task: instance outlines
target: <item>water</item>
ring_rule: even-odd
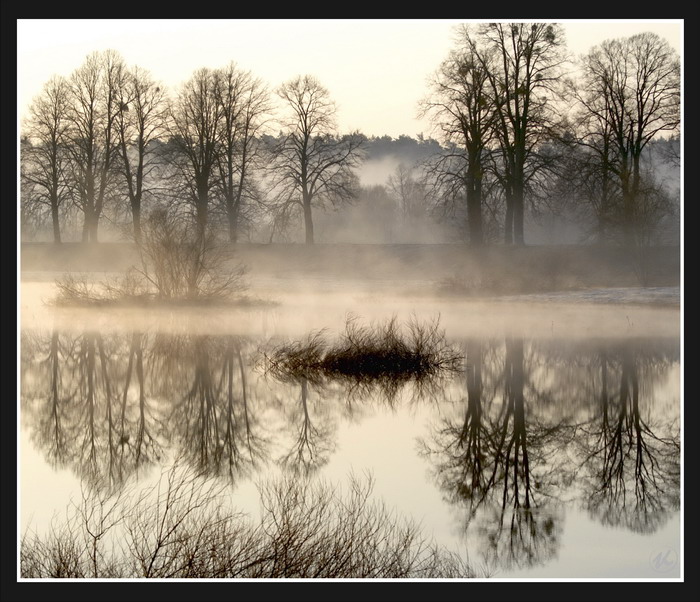
[[[294,471],[343,485],[351,474],[371,473],[375,480],[374,495],[400,515],[419,521],[428,535],[495,577],[642,577],[663,578],[680,576],[680,341],[676,330],[677,310],[669,307],[511,304],[392,300],[332,290],[314,298],[304,292],[288,293],[279,306],[201,314],[185,310],[146,315],[125,312],[45,311],[32,291],[26,284],[21,336],[20,461],[20,528],[44,529],[75,498],[106,480],[115,491],[129,482],[149,483],[175,455],[184,455],[189,466],[229,484],[234,505],[255,517],[261,511],[255,483],[269,477]],[[419,390],[409,382],[394,392],[383,386],[354,388],[346,382],[279,381],[265,373],[262,352],[281,340],[298,339],[325,325],[330,339],[340,331],[348,309],[371,320],[410,312],[422,320],[440,316],[448,341],[466,357],[461,370]]]

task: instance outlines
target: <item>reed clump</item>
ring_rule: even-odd
[[[428,322],[419,322],[414,316],[402,326],[395,316],[381,323],[362,325],[357,315],[346,318],[345,331],[336,342],[328,342],[325,330],[312,333],[304,340],[288,342],[279,345],[264,354],[264,364],[266,372],[283,381],[297,381],[303,378],[313,383],[330,379],[339,380],[350,379],[357,382],[400,383],[409,381],[424,382],[458,371],[461,367],[463,355],[448,343],[439,325],[439,318]]]

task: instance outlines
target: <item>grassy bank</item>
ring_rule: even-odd
[[[659,247],[651,249],[643,256],[619,247],[576,246],[527,246],[518,248],[498,246],[475,250],[462,245],[385,245],[319,244],[311,246],[296,244],[240,244],[233,247],[236,260],[244,264],[252,275],[291,278],[296,276],[362,279],[426,279],[438,283],[446,294],[463,292],[472,288],[506,293],[518,290],[551,290],[606,286],[678,286],[680,281],[680,251],[678,247]],[[101,243],[89,246],[78,243],[51,244],[47,243],[24,243],[21,247],[20,265],[22,272],[81,271],[89,272],[122,271],[137,262],[136,246],[126,243]]]

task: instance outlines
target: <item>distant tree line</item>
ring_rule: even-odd
[[[670,210],[671,202],[643,162],[649,148],[661,133],[677,137],[680,124],[680,62],[677,54],[666,41],[651,32],[603,42],[579,60],[579,74],[573,80],[561,25],[546,23],[493,23],[459,27],[455,46],[436,72],[430,84],[430,93],[422,104],[423,114],[431,117],[448,151],[436,156],[429,168],[436,194],[444,202],[455,201],[466,209],[470,243],[477,245],[484,243],[486,217],[505,205],[503,220],[498,225],[505,244],[523,244],[526,207],[558,200],[561,209],[585,207],[595,220],[595,237],[602,243],[622,237],[627,246],[648,245],[655,226]]]
[[[432,120],[437,138],[368,137],[359,132],[339,133],[336,108],[328,90],[312,75],[296,76],[272,91],[259,79],[233,62],[220,69],[200,68],[178,90],[168,90],[143,68],[129,66],[115,50],[92,53],[69,77],[53,76],[34,100],[22,124],[20,146],[21,224],[25,236],[49,226],[55,243],[79,230],[83,242],[97,242],[100,224],[121,225],[124,236],[141,243],[143,214],[157,208],[192,221],[201,237],[207,229],[220,233],[232,244],[255,233],[269,241],[282,238],[298,224],[303,224],[305,243],[314,243],[314,212],[328,206],[339,207],[363,200],[373,206],[386,228],[431,216],[457,226],[471,246],[489,243],[524,244],[526,220],[546,212],[590,225],[589,238],[601,243],[620,242],[633,247],[649,246],[674,213],[674,191],[660,181],[659,170],[679,164],[680,100],[680,61],[667,42],[651,32],[604,42],[579,59],[577,72],[567,52],[562,26],[549,23],[487,23],[458,26],[455,45],[434,74],[419,112]],[[384,184],[372,187],[360,186],[362,162],[393,156],[399,163]]]

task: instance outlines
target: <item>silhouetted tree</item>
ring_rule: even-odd
[[[551,23],[490,23],[479,26],[477,39],[483,44],[479,47],[472,38],[468,41],[471,55],[480,65],[479,73],[487,76],[491,95],[497,112],[496,128],[500,149],[497,174],[501,182],[506,203],[505,243],[524,244],[524,219],[525,197],[528,181],[539,167],[533,161],[539,143],[546,139],[548,131],[554,120],[553,107],[562,75],[564,36],[562,25]]]
[[[152,79],[148,72],[138,67],[123,72],[119,85],[118,110],[116,118],[116,125],[119,147],[120,170],[123,175],[132,217],[134,238],[137,244],[141,244],[141,218],[144,195],[148,193],[148,184],[158,163],[153,144],[164,132],[166,114],[165,91],[162,85]]]
[[[242,70],[232,63],[217,72],[216,100],[219,104],[221,122],[218,137],[217,170],[216,175],[227,217],[229,242],[235,243],[238,239],[241,219],[244,215],[244,206],[247,200],[260,196],[253,178],[253,170],[260,165],[260,132],[271,109],[268,91],[259,79],[254,78],[250,72]]]
[[[583,141],[599,155],[601,167],[615,174],[621,193],[626,245],[638,244],[640,217],[639,203],[643,177],[641,163],[642,153],[652,139],[662,132],[677,133],[680,122],[680,62],[677,54],[667,42],[654,33],[647,32],[624,38],[608,40],[593,48],[583,59],[583,75],[578,99],[588,120],[591,134]]]
[[[97,242],[98,224],[115,179],[119,142],[116,127],[117,120],[121,110],[119,99],[119,83],[123,78],[125,66],[120,55],[112,50],[90,54],[83,65],[73,72],[69,80],[70,91],[68,111],[69,127],[67,131],[69,142],[68,147],[70,154],[70,179],[73,190],[73,201],[84,214],[82,241]]]
[[[428,195],[424,181],[416,175],[414,168],[408,167],[402,162],[387,180],[387,185],[388,191],[391,196],[396,202],[401,212],[401,216],[404,222],[413,222],[425,216],[427,207],[427,199]]]
[[[66,166],[68,159],[68,152],[67,148],[69,123],[68,119],[69,85],[65,78],[54,76],[44,86],[41,94],[33,100],[25,129],[25,138],[21,146],[21,174],[22,182],[27,184],[25,202],[46,206],[50,212],[54,243],[61,243],[61,233],[59,215],[64,203],[69,196],[69,190],[66,180]]]
[[[199,235],[203,236],[209,220],[210,198],[215,179],[218,155],[218,142],[221,132],[221,121],[222,107],[218,100],[218,88],[220,80],[217,72],[207,68],[201,68],[182,86],[170,108],[169,123],[172,150],[171,161],[180,184],[182,193],[193,209]]]
[[[314,244],[312,208],[327,202],[335,204],[349,201],[355,197],[358,181],[354,169],[363,157],[361,150],[364,138],[357,133],[340,136],[336,134],[336,107],[327,91],[315,77],[307,75],[297,77],[283,84],[277,91],[287,110],[287,116],[283,122],[284,136],[273,150],[271,183],[274,196],[275,221],[284,221],[296,206],[303,211],[305,230],[305,240],[307,244]]]
[[[495,136],[496,119],[498,115],[496,102],[489,85],[489,73],[493,71],[493,52],[483,48],[477,56],[476,48],[479,43],[471,29],[465,25],[458,30],[459,39],[457,46],[443,62],[431,81],[432,96],[423,102],[423,113],[430,115],[440,131],[449,151],[441,155],[432,168],[445,195],[465,197],[470,244],[477,246],[483,244],[482,214],[482,191],[490,143]]]

